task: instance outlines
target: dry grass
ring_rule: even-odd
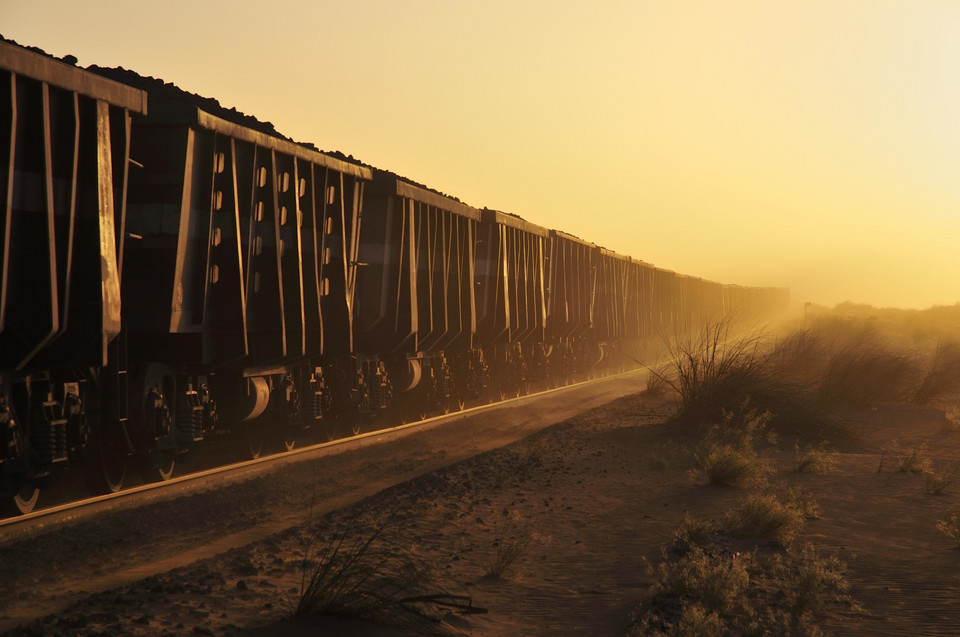
[[[354,617],[424,634],[450,634],[430,613],[428,607],[432,600],[458,598],[445,592],[433,567],[409,548],[388,540],[383,527],[365,525],[355,519],[328,535],[321,526],[305,532],[299,595],[293,612],[299,616],[319,614]]]
[[[724,531],[735,537],[750,538],[772,538],[786,543],[794,539],[804,525],[805,514],[803,509],[790,501],[785,501],[772,494],[751,494],[740,501],[735,509],[727,514],[723,524]]]
[[[502,524],[496,530],[496,537],[494,544],[496,551],[489,563],[484,578],[499,578],[521,557],[525,554],[531,545],[538,538],[529,522],[522,520],[518,512],[509,512]]]

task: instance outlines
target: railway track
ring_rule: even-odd
[[[39,509],[26,515],[0,520],[0,546],[51,531],[107,512],[135,508],[192,494],[221,488],[280,470],[285,466],[317,459],[392,441],[456,422],[529,404],[536,404],[548,418],[555,418],[554,423],[574,413],[639,389],[644,370],[634,370],[557,388],[540,391],[490,404],[478,405],[459,411],[427,418],[419,421],[322,443],[312,444],[286,452],[189,473],[166,481],[135,486],[115,493],[76,500]],[[585,389],[600,385],[610,386],[609,391],[588,393],[584,401],[560,401],[560,409],[551,409],[548,404],[559,396],[579,396]],[[481,426],[470,432],[480,438],[485,431]]]

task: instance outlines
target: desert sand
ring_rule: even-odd
[[[691,450],[701,435],[696,426],[672,423],[673,400],[641,393],[614,401],[510,444],[419,476],[313,520],[313,524],[284,529],[266,539],[79,601],[73,607],[10,633],[56,635],[279,635],[283,634],[398,635],[414,633],[365,621],[320,616],[290,620],[302,584],[303,560],[345,528],[349,536],[362,537],[372,528],[382,528],[380,538],[405,550],[432,569],[436,592],[461,596],[482,613],[462,614],[446,607],[419,606],[439,623],[420,626],[473,635],[625,635],[631,611],[650,594],[653,571],[685,515],[717,520],[749,490],[742,488],[707,486],[695,473]],[[925,492],[925,476],[898,471],[897,460],[905,451],[926,445],[934,470],[948,473],[960,466],[960,430],[954,417],[940,409],[881,403],[843,414],[852,436],[836,446],[835,469],[823,474],[794,473],[793,441],[784,437],[766,452],[778,471],[770,481],[807,490],[820,503],[820,517],[808,520],[793,545],[810,543],[816,550],[837,555],[844,562],[854,604],[833,606],[817,619],[824,631],[836,635],[954,635],[960,632],[960,550],[936,528],[937,520],[960,505],[960,485],[949,485],[939,496]],[[486,577],[501,545],[523,537],[530,543],[500,577]]]

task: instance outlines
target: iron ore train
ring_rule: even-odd
[[[462,409],[467,400],[493,400],[621,367],[661,336],[719,316],[761,317],[785,305],[787,290],[723,285],[667,271],[503,212],[475,208],[397,176],[283,137],[269,126],[162,82],[119,69],[88,69],[0,40],[0,187],[4,209],[0,231],[0,497],[7,511],[26,512],[34,508],[42,481],[68,465],[96,492],[118,491],[134,466],[156,480],[170,478],[178,456],[219,431],[230,431],[254,457],[267,445],[288,449],[309,433],[328,438],[355,433],[362,423],[404,421],[434,411]]]

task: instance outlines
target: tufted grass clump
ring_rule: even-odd
[[[506,517],[504,523],[497,528],[494,543],[496,551],[488,564],[484,577],[494,579],[499,578],[520,558],[525,554],[537,537],[532,525],[522,519],[518,512],[512,511]]]
[[[301,581],[293,611],[296,616],[329,615],[353,617],[423,634],[445,635],[451,633],[431,612],[437,604],[470,606],[469,598],[448,594],[435,567],[406,546],[390,539],[383,526],[364,524],[355,519],[332,531],[318,526],[304,531],[303,539],[304,549],[301,564]]]
[[[724,530],[734,537],[755,538],[771,538],[787,543],[794,539],[803,527],[807,516],[803,507],[795,502],[781,499],[773,494],[751,494],[741,500],[735,508],[727,514],[723,526]]]

